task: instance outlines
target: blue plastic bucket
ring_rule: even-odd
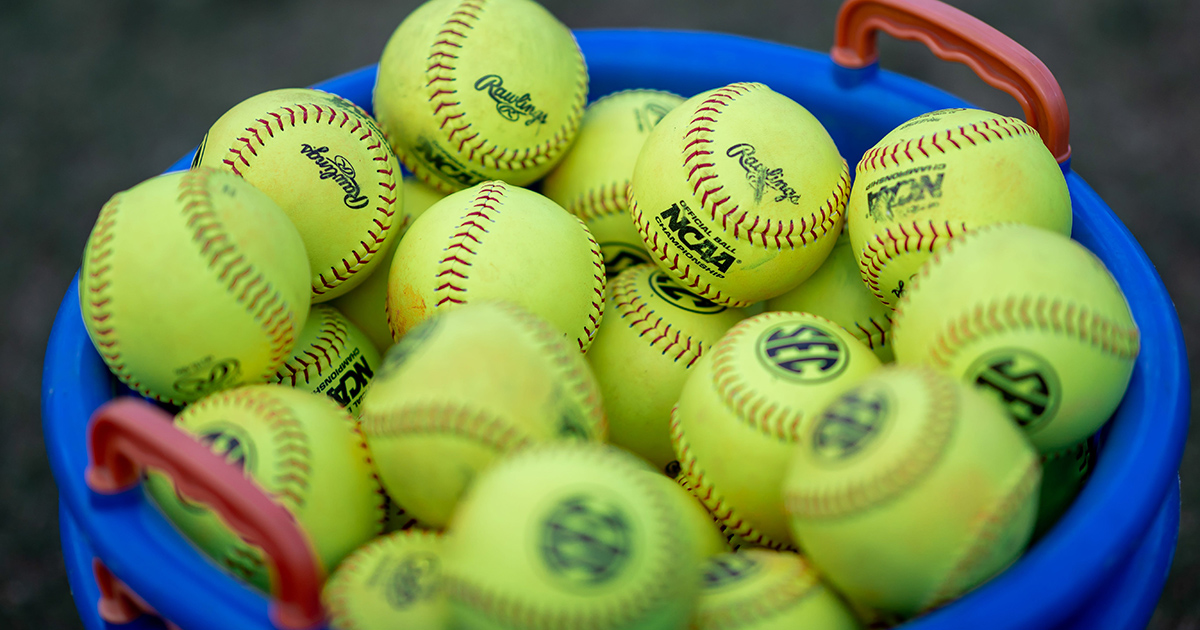
[[[910,630],[1076,628],[1089,630],[1145,627],[1159,597],[1172,559],[1179,522],[1178,469],[1187,432],[1190,391],[1182,334],[1172,303],[1148,258],[1128,231],[1090,187],[1064,164],[1074,212],[1074,238],[1096,253],[1113,273],[1128,298],[1142,335],[1142,347],[1127,395],[1103,434],[1094,472],[1078,499],[1058,524],[1007,571],[953,603],[903,626]],[[110,496],[93,493],[85,483],[85,430],[92,411],[115,396],[117,385],[88,339],[80,313],[76,282],[72,283],[60,307],[48,345],[43,378],[43,423],[49,458],[60,492],[62,538],[71,586],[87,629],[118,628],[101,620],[96,611],[99,594],[92,571],[93,558],[99,560],[160,614],[183,628],[273,629],[268,617],[269,598],[241,584],[208,561],[182,537],[138,488]],[[737,81],[760,81],[803,104],[824,123],[851,165],[892,127],[929,110],[970,106],[958,98],[920,82],[873,67],[851,71],[833,64],[829,55],[730,35],[650,30],[577,32],[591,75],[591,98],[628,88],[657,88],[688,95]],[[369,67],[314,86],[344,96],[370,111],[376,67]],[[161,627],[158,622],[145,618],[123,627]],[[187,169],[190,154],[169,169]],[[687,51],[706,50],[703,64]]]

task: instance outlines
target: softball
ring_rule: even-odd
[[[398,340],[421,321],[466,304],[490,300],[510,301],[547,320],[582,351],[588,350],[603,313],[605,278],[602,256],[596,243],[582,222],[540,194],[497,181],[488,182],[444,198],[424,213],[399,245],[389,275],[387,310],[392,337]]]
[[[801,105],[759,83],[737,83],[694,96],[667,114],[646,139],[632,174],[630,214],[653,260],[683,286],[705,298],[724,305],[739,307],[785,293],[811,275],[827,257],[840,231],[850,186],[847,166],[824,127]]]
[[[332,570],[342,558],[381,532],[385,516],[384,495],[370,463],[370,454],[350,415],[328,398],[278,385],[254,385],[218,393],[190,405],[175,419],[175,425],[204,444],[256,482],[271,497],[290,512],[307,535],[323,571]],[[249,545],[228,528],[209,508],[180,497],[172,482],[160,473],[150,472],[146,484],[147,491],[170,520],[201,549],[225,569],[263,591],[270,591],[270,574],[259,548]]]
[[[399,164],[374,120],[353,103],[333,94],[311,89],[280,89],[253,96],[222,115],[207,132],[192,165],[210,166],[239,175],[279,204],[301,233],[310,264],[312,302],[323,302],[343,294],[362,282],[382,259],[389,242],[409,221],[396,188],[400,178]]]
[[[943,374],[925,368],[897,367],[883,368],[834,401],[803,431],[800,448],[794,449],[783,490],[795,540],[831,584],[853,601],[907,617],[948,601],[994,575],[1017,558],[1030,539],[1036,513],[1041,470],[1038,455],[998,404]]]
[[[858,630],[862,626],[844,603],[821,582],[817,574],[803,557],[794,553],[754,549],[729,553],[710,558],[702,569],[703,583],[693,623],[694,630],[796,630],[804,628],[827,630]]]
[[[667,113],[685,100],[675,94],[654,90],[627,90],[605,96],[592,103],[585,111],[579,132],[572,147],[558,165],[545,179],[542,186],[543,194],[583,220],[599,244],[604,257],[607,274],[610,279],[628,267],[651,261],[628,212],[628,192],[635,162],[648,134]]]
[[[308,264],[300,235],[276,203],[242,179],[210,169],[158,176],[113,196],[101,210],[86,246],[79,282],[81,313],[90,338],[110,370],[135,392],[181,407],[213,392],[242,384],[264,381],[278,370],[291,352],[309,311]]]
[[[807,312],[827,318],[848,330],[853,336],[873,350],[882,363],[891,363],[894,359],[891,343],[891,309],[885,306],[875,297],[861,280],[856,259],[847,233],[843,231],[828,258],[814,274],[794,289],[782,295],[767,301],[765,306],[768,311],[796,311]]]
[[[646,264],[625,270],[611,285],[606,301],[605,326],[601,327],[586,357],[599,385],[609,424],[609,441],[644,458],[661,471],[675,459],[669,429],[671,409],[677,400],[692,365],[734,325],[746,317],[744,312],[715,303],[683,289],[669,276],[653,265]]]
[[[326,305],[314,305],[291,354],[274,376],[275,382],[314,393],[326,395],[353,414],[358,410],[373,375],[380,365],[380,356],[366,336],[334,307]]]
[[[616,448],[595,444],[557,444],[531,449],[499,463],[475,484],[455,515],[445,542],[446,579],[453,627],[467,629],[561,628],[646,629],[681,629],[687,626],[698,584],[696,574],[701,564],[688,528],[664,488],[647,477],[648,466]]]
[[[413,11],[396,30],[383,51],[374,92],[374,110],[403,164],[420,179],[448,194],[488,180],[502,180],[518,186],[530,183],[544,176],[558,161],[576,136],[587,96],[588,77],[583,57],[569,29],[537,3],[530,0],[431,0]]]
[[[1128,386],[1139,347],[1139,333],[1121,289],[1098,258],[1081,245],[1057,233],[1028,225],[1009,224],[983,227],[957,238],[928,262],[898,305],[894,320],[895,351],[898,362],[929,365],[974,385],[1003,404],[1041,452],[1048,453],[1071,447],[1097,431],[1114,412]]]
[[[1089,439],[1063,451],[1041,456],[1043,476],[1039,498],[1037,517],[1034,528],[1033,539],[1037,540],[1046,533],[1065,514],[1080,491],[1092,469],[1097,452]]]
[[[847,211],[847,220],[862,279],[881,303],[894,308],[922,264],[934,250],[971,228],[1006,221],[1037,225],[1069,236],[1072,223],[1070,198],[1062,171],[1035,129],[1020,120],[974,109],[950,109],[923,114],[897,127],[866,152],[856,168],[856,176]]]
[[[878,358],[851,334],[828,320],[806,313],[770,312],[744,320],[732,328],[691,370],[672,416],[672,441],[687,484],[730,533],[751,544],[775,548],[794,547],[782,504],[781,493],[787,463],[806,429],[830,401],[880,365]]]
[[[582,356],[544,321],[512,305],[496,302],[475,304],[445,313],[412,330],[388,351],[360,410],[361,425],[374,454],[381,479],[389,494],[419,521],[433,527],[444,527],[462,494],[476,475],[502,456],[535,443],[561,439],[602,440],[607,430],[596,384]]]
[[[443,562],[441,533],[410,529],[378,538],[357,550],[345,559],[325,584],[322,597],[333,630],[391,630],[396,628],[431,629],[444,627],[448,611],[441,587]]]
[[[331,302],[343,315],[365,333],[381,354],[393,343],[387,320],[387,287],[389,273],[397,245],[407,232],[407,225],[388,243],[388,249],[381,253],[382,261],[360,285]],[[402,184],[404,201],[403,206],[405,213],[414,220],[445,195],[411,177],[405,177]]]
[[[707,558],[731,551],[729,543],[712,516],[696,497],[675,480],[656,471],[647,470],[643,473],[651,478],[653,484],[663,488],[663,493],[670,498],[670,502],[674,504],[682,522],[689,532],[699,558]]]

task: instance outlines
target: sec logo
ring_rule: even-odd
[[[576,586],[593,587],[607,583],[621,573],[628,564],[633,552],[632,528],[626,515],[618,505],[595,496],[580,494],[563,499],[552,508],[541,524],[541,556],[547,568],[561,579]]]
[[[1034,430],[1055,414],[1061,394],[1061,389],[1056,372],[1048,362],[1036,354],[1027,350],[1015,348],[1006,348],[993,351],[977,359],[967,370],[966,379],[980,390],[998,399],[1018,424],[1026,430]]]
[[[766,330],[757,343],[757,355],[770,371],[796,381],[807,383],[818,383],[834,378],[844,371],[849,361],[849,352],[841,340],[832,332],[812,323],[778,324]]]
[[[820,459],[840,461],[847,459],[859,453],[878,436],[885,426],[889,407],[884,391],[860,388],[843,395],[827,408],[815,425],[811,448]]]
[[[653,292],[662,299],[681,309],[691,312],[705,314],[715,314],[725,311],[726,307],[699,296],[681,287],[669,276],[657,270],[650,274],[648,281]]]

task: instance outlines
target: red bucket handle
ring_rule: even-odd
[[[113,494],[130,489],[139,482],[143,468],[147,466],[162,470],[173,479],[181,495],[205,504],[219,514],[228,526],[250,544],[260,547],[275,567],[278,578],[273,584],[272,620],[277,627],[298,630],[316,627],[324,622],[325,616],[320,603],[322,575],[309,542],[290,513],[270,499],[261,488],[202,444],[174,426],[170,414],[142,400],[126,397],[110,401],[96,410],[89,422],[87,440],[89,463],[86,473],[87,484],[96,493]]]
[[[1029,51],[999,31],[965,12],[936,0],[845,0],[839,12],[831,57],[837,65],[851,69],[861,69],[878,61],[877,32],[881,30],[899,39],[921,41],[940,59],[960,62],[972,68],[985,82],[1010,94],[1021,104],[1028,123],[1038,131],[1046,145],[1061,165],[1070,158],[1068,110],[1060,86],[1044,63]]]

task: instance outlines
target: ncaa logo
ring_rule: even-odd
[[[544,519],[541,528],[540,550],[544,564],[559,578],[576,586],[589,587],[602,585],[620,574],[627,565],[633,553],[632,533],[627,517],[620,507],[599,497],[581,494],[569,497],[558,502]]]
[[[393,609],[402,610],[422,600],[428,599],[435,593],[440,581],[440,560],[435,554],[428,552],[414,552],[403,558],[392,571],[390,579],[385,587],[385,596],[388,603]]]
[[[1024,349],[1008,348],[994,351],[976,360],[967,371],[966,378],[980,390],[994,396],[1003,403],[1008,412],[1021,427],[1031,430],[1054,416],[1062,392],[1055,370],[1045,359]]]
[[[818,383],[834,378],[845,370],[849,360],[849,350],[833,332],[811,323],[792,323],[773,326],[763,333],[758,342],[757,354],[770,371],[801,382]]]
[[[827,460],[844,460],[858,453],[880,433],[884,427],[889,408],[885,394],[882,390],[876,391],[860,388],[843,395],[827,408],[815,425],[812,442],[813,451],[819,458]]]
[[[705,314],[715,314],[725,311],[726,307],[694,294],[678,285],[673,279],[660,270],[655,270],[648,277],[649,284],[654,294],[676,307],[691,312]]]

